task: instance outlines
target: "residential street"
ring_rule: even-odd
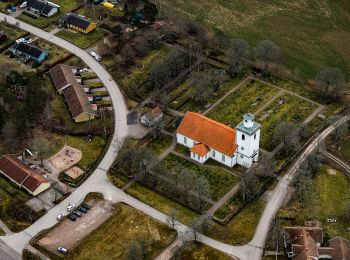
[[[122,201],[152,217],[162,222],[167,224],[167,216],[155,209],[118,189],[108,181],[106,173],[112,164],[116,155],[114,144],[128,135],[128,128],[126,120],[127,110],[123,96],[119,89],[117,84],[111,77],[104,67],[86,52],[72,44],[60,38],[54,36],[49,33],[20,21],[10,16],[0,13],[0,18],[2,21],[6,17],[7,22],[13,24],[20,22],[20,28],[58,45],[80,57],[90,68],[92,68],[108,90],[112,101],[115,114],[115,130],[112,142],[99,165],[89,178],[68,197],[62,202],[50,210],[45,215],[24,231],[17,233],[8,235],[0,238],[0,259],[20,259],[19,255],[25,247],[30,239],[41,231],[51,227],[57,223],[56,218],[60,213],[66,213],[66,208],[68,203],[79,204],[89,192],[101,192],[107,200],[114,202],[118,202]],[[294,177],[300,165],[304,159],[316,149],[320,141],[330,134],[334,129],[349,119],[349,116],[344,116],[337,123],[327,128],[315,139],[311,142],[293,164],[286,175],[282,177],[270,198],[267,204],[259,223],[254,237],[250,243],[244,246],[236,247],[223,243],[199,234],[199,240],[207,245],[243,260],[256,260],[260,259],[269,229],[271,223],[277,211],[287,194],[287,188]],[[178,222],[175,229],[181,234],[185,234],[188,227]]]

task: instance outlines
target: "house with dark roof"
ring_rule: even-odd
[[[90,21],[84,16],[77,14],[71,13],[67,13],[63,16],[62,20],[66,28],[71,29],[73,29],[77,31],[82,32],[86,34],[96,29],[97,25],[97,24]]]
[[[94,119],[95,118],[95,114],[90,103],[89,98],[84,89],[85,87],[78,82],[78,79],[73,72],[74,68],[70,66],[63,64],[58,64],[49,71],[51,77],[58,93],[64,95],[66,101],[73,118],[74,122],[82,122]]]
[[[151,127],[156,124],[160,122],[162,122],[161,121],[163,117],[163,113],[159,106],[156,107],[152,109],[152,110],[145,114],[141,117],[141,123],[149,127]]]
[[[0,157],[0,174],[1,174],[17,185],[21,188],[23,188],[28,191],[31,195],[35,196],[48,189],[50,185],[49,181],[45,178],[38,172],[30,167],[20,159],[13,155],[4,155]]]
[[[11,46],[9,49],[13,54],[14,55],[18,57],[23,57],[32,60],[36,62],[41,63],[48,57],[49,53],[35,46],[25,42],[20,42],[22,43],[17,43]]]
[[[285,227],[284,230],[285,246],[288,258],[295,260],[318,260],[324,259],[341,260],[345,260],[350,259],[350,245],[348,241],[341,237],[337,237],[329,240],[329,247],[323,247],[320,245],[324,242],[323,239],[323,232],[321,227]]]
[[[254,115],[250,114],[244,115],[244,119],[241,123],[237,125],[235,129],[206,117],[200,114],[191,112],[187,112],[183,118],[176,131],[177,143],[189,148],[191,158],[200,163],[204,163],[211,158],[227,166],[232,167],[237,164],[249,168],[252,164],[258,160],[260,133],[260,125],[254,121]]]
[[[60,6],[55,4],[51,2],[39,0],[27,0],[28,6],[28,11],[33,13],[39,15],[39,14],[45,17],[51,17],[58,13],[59,11]]]

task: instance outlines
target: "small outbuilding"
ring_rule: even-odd
[[[159,106],[156,107],[152,109],[152,110],[145,114],[141,117],[141,123],[149,127],[151,127],[160,122],[163,118],[163,113]]]

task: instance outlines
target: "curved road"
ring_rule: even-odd
[[[56,216],[61,213],[66,211],[66,207],[69,202],[79,204],[89,192],[101,192],[105,198],[114,202],[118,202],[122,201],[152,217],[166,224],[168,219],[166,215],[120,190],[109,182],[106,173],[112,164],[116,155],[113,145],[111,145],[105,155],[98,167],[87,180],[66,199],[61,203],[50,210],[45,215],[24,231],[6,236],[0,239],[0,259],[20,259],[20,255],[23,249],[31,238],[43,230],[51,227],[57,223]],[[242,260],[260,260],[271,223],[286,196],[286,192],[290,183],[295,176],[298,168],[305,158],[315,150],[320,142],[338,127],[350,119],[348,116],[344,116],[335,123],[327,128],[311,142],[294,163],[287,173],[282,177],[269,200],[265,208],[253,238],[247,245],[236,247],[212,239],[200,234],[198,240],[216,249]],[[128,132],[128,128],[126,122],[127,109],[122,95],[117,85],[104,68],[93,58],[83,50],[68,42],[30,25],[20,22],[20,28],[58,45],[75,54],[83,60],[89,67],[93,69],[107,88],[112,99],[115,116],[115,130],[111,144],[126,137]],[[189,228],[179,222],[175,230],[184,235]],[[8,23],[14,24],[19,21],[12,17],[0,13],[0,18],[2,21],[6,17]]]

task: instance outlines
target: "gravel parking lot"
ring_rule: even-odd
[[[76,221],[72,221],[66,218],[59,224],[49,231],[46,235],[39,239],[38,244],[48,250],[55,254],[59,254],[56,249],[61,246],[67,248],[68,250],[74,247],[74,245],[84,238],[91,232],[96,229],[106,220],[112,215],[112,204],[104,200],[96,201],[92,201],[86,202],[93,207],[86,213],[82,213],[82,217],[76,219]]]

